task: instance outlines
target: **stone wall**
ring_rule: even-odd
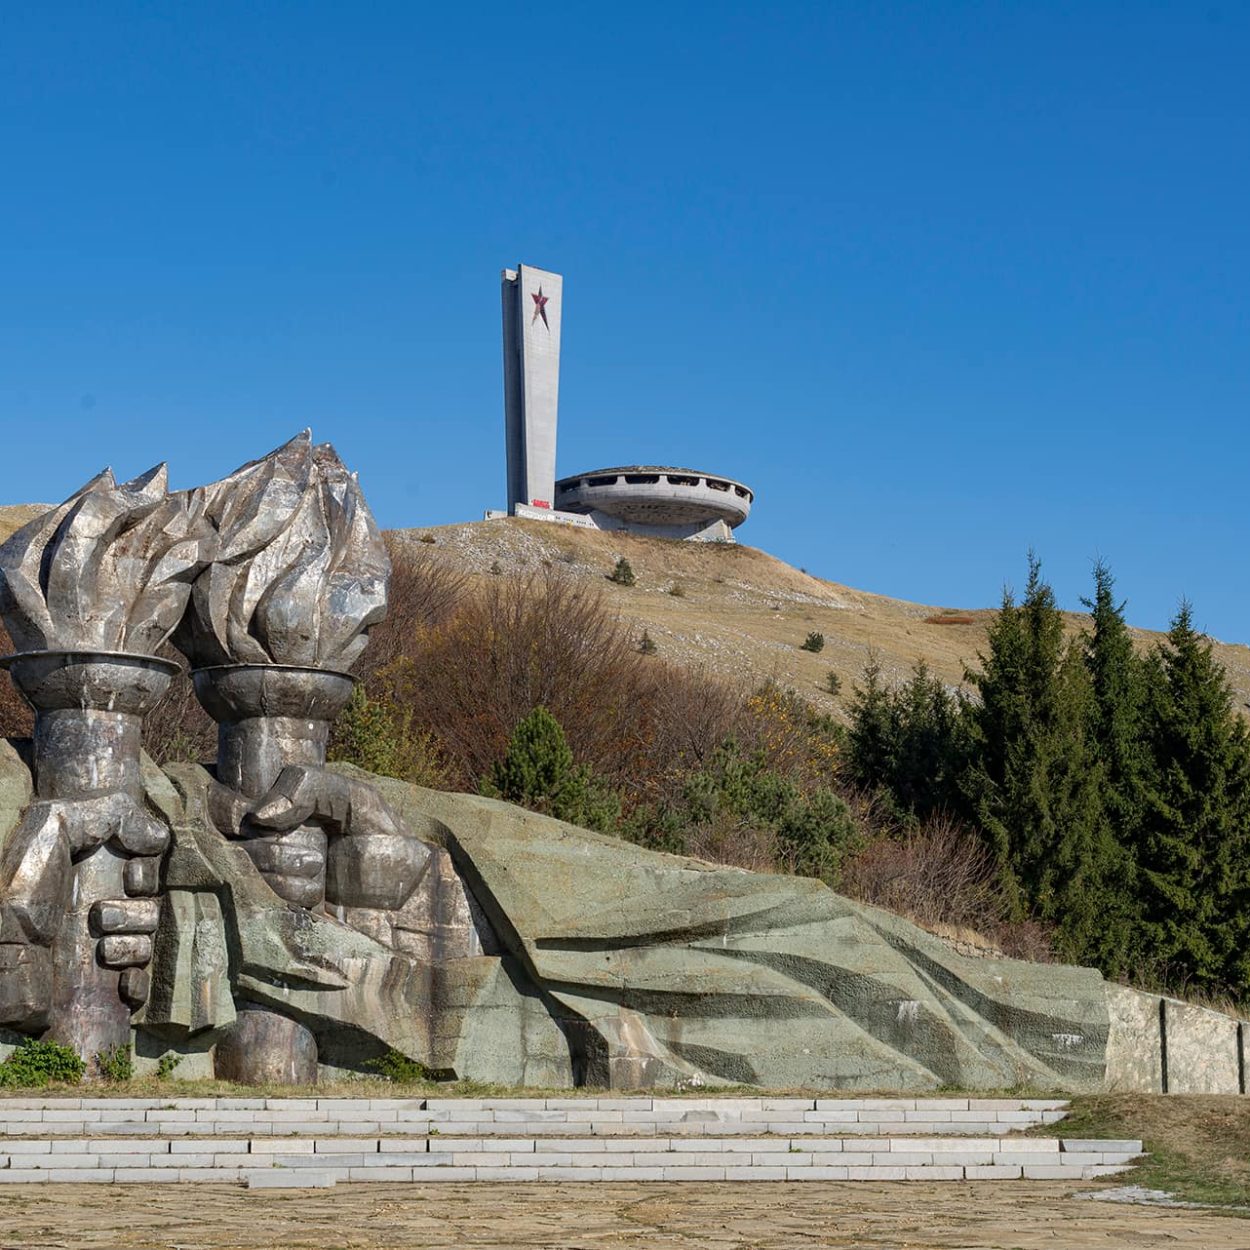
[[[1107,989],[1110,1030],[1107,1048],[1106,1088],[1110,1091],[1192,1094],[1247,1094],[1245,1053],[1248,1024],[1227,1015],[1166,997],[1147,994],[1109,983]]]

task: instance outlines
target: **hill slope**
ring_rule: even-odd
[[[811,576],[753,547],[684,543],[514,519],[397,531],[407,541],[422,542],[430,556],[464,571],[476,583],[491,578],[493,565],[503,573],[540,572],[547,564],[605,589],[610,603],[638,636],[646,629],[664,658],[733,679],[776,680],[833,712],[843,707],[870,654],[875,654],[889,680],[903,680],[920,659],[951,686],[961,683],[964,670],[986,646],[986,630],[994,609],[918,604],[862,591]],[[1243,709],[1250,704],[1250,646],[1215,643]],[[606,580],[618,557],[627,558],[638,580],[631,588],[617,586]],[[810,631],[824,634],[825,649],[815,654],[798,649]],[[1161,637],[1156,632],[1133,630],[1139,645],[1146,648]],[[831,670],[841,679],[842,693],[835,697],[827,687]],[[1071,629],[1079,629],[1084,617],[1066,613]],[[962,623],[931,623],[931,619],[950,615]]]

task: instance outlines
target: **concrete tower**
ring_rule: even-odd
[[[516,271],[502,271],[503,344],[507,462],[508,513],[515,514],[518,505],[547,509],[554,507],[562,285],[562,276],[521,264]]]

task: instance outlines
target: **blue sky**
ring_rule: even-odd
[[[70,4],[48,1],[0,8],[0,500],[58,500],[107,462],[128,475],[167,458],[176,487],[212,479],[309,425],[357,469],[379,520],[388,527],[469,520],[504,501],[498,271],[521,260],[565,274],[560,471],[639,460],[692,464],[749,481],[759,501],[740,537],[826,578],[947,607],[993,603],[1034,546],[1064,605],[1076,607],[1096,556],[1109,560],[1136,623],[1162,627],[1184,593],[1203,626],[1224,640],[1250,639],[1250,579],[1245,568],[1250,395],[1250,5],[1225,3],[847,3],[426,6],[412,3]]]

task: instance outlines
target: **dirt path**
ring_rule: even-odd
[[[538,1250],[619,1250],[641,1246],[675,1250],[790,1250],[813,1247],[865,1247],[874,1250],[1146,1250],[1248,1250],[1250,1222],[1214,1214],[1078,1201],[1073,1184],[1025,1184],[583,1185],[361,1186],[278,1194],[207,1185],[151,1187],[40,1186],[0,1193],[0,1249],[112,1250],[266,1248],[289,1250],[440,1250],[453,1247],[514,1247]]]

